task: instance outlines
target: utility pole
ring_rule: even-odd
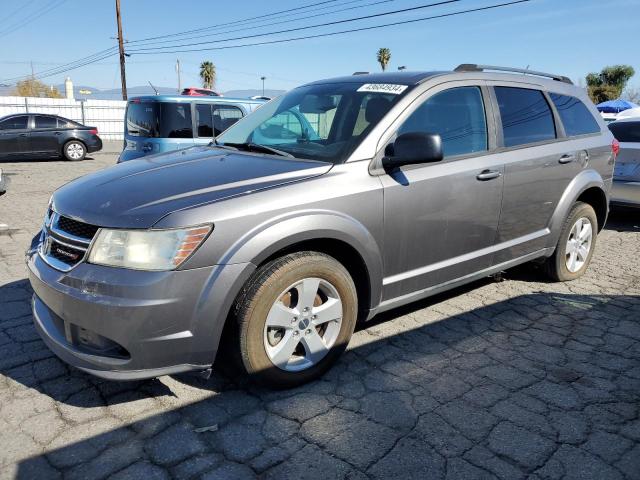
[[[265,76],[261,76],[262,84],[262,96],[265,96],[265,82],[266,78]]]
[[[122,96],[123,100],[127,100],[127,88],[126,84],[125,63],[125,55],[123,43],[123,38],[121,18],[120,7],[120,0],[116,0],[116,11],[118,34],[119,53],[120,61],[121,76],[122,92]]]
[[[176,69],[178,81],[178,93],[180,94],[182,90],[181,87],[181,79],[180,62],[178,58],[176,61]]]

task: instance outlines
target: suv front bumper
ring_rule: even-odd
[[[29,277],[34,293],[32,305],[35,328],[48,346],[56,355],[69,364],[100,377],[117,380],[134,380],[194,370],[204,370],[210,368],[215,358],[218,343],[227,313],[233,299],[233,286],[242,284],[254,269],[253,264],[237,264],[178,271],[153,272],[122,269],[81,263],[68,272],[61,272],[48,265],[33,248],[27,254]]]

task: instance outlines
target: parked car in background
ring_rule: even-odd
[[[619,206],[640,208],[640,118],[635,118],[631,117],[612,122],[607,125],[619,143],[619,152],[617,156],[614,172],[613,185],[611,196],[611,201],[612,205]]]
[[[218,97],[223,96],[217,92],[213,90],[199,87],[188,87],[183,89],[180,95],[193,96],[214,96]]]
[[[570,281],[584,274],[594,253],[597,235],[606,222],[614,161],[613,136],[584,92],[566,77],[515,69],[464,64],[452,72],[394,72],[327,79],[304,85],[276,98],[232,126],[211,144],[126,163],[75,180],[54,192],[42,226],[26,255],[33,295],[34,326],[49,347],[65,361],[98,376],[114,379],[137,379],[193,370],[209,371],[215,361],[270,385],[292,386],[320,377],[346,348],[358,320],[364,322],[385,311],[448,290],[526,262],[538,261],[552,281]]]
[[[125,113],[124,148],[118,159],[118,163],[142,157],[208,143],[237,121],[262,105],[265,101],[216,97],[192,96],[177,96],[161,95],[136,97],[129,100]]]
[[[72,161],[78,161],[84,159],[87,153],[95,152],[102,149],[102,143],[96,127],[86,126],[79,123],[56,115],[40,114],[15,114],[0,118],[0,158],[5,159],[44,158],[57,158],[62,157]]]
[[[6,193],[7,189],[7,177],[3,175],[2,169],[0,169],[0,196],[4,195]]]

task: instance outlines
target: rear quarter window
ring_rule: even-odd
[[[511,147],[551,140],[556,138],[555,126],[551,109],[543,93],[539,90],[508,87],[494,87],[499,107],[502,124],[504,143],[505,147]]]
[[[565,130],[566,135],[573,136],[600,132],[599,125],[587,107],[577,98],[560,94],[550,93],[550,96],[557,110]]]
[[[610,123],[608,126],[610,130],[613,134],[616,139],[620,142],[636,142],[640,143],[640,121],[624,121],[622,122],[618,122]]]

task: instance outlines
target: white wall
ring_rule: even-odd
[[[35,113],[54,114],[98,128],[99,136],[104,140],[123,140],[125,101],[99,100],[88,100],[84,101],[76,100],[26,97],[0,96],[0,117],[15,113]]]

